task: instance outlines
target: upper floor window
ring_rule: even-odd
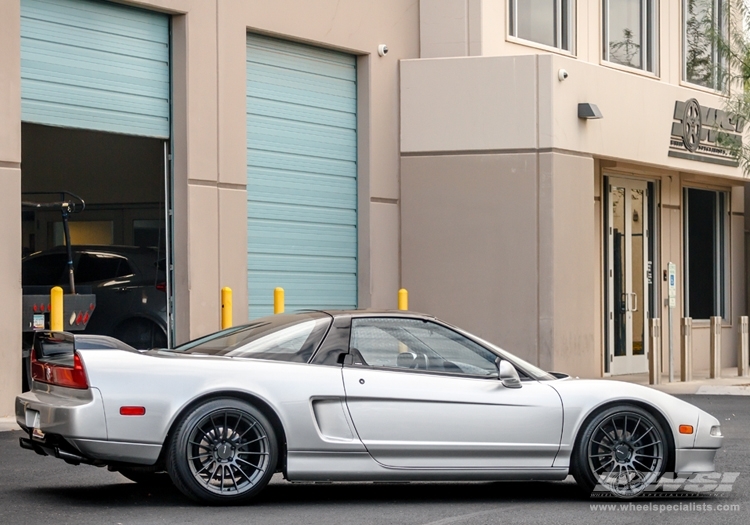
[[[603,56],[604,60],[621,65],[651,72],[655,72],[655,50],[657,19],[656,0],[603,0],[604,27],[604,43]]]
[[[575,0],[509,0],[510,34],[516,37],[572,52],[572,5]]]
[[[716,43],[716,37],[724,32],[724,19],[727,0],[683,0],[684,71],[683,78],[688,82],[717,90],[722,90],[724,86],[721,69],[722,59],[720,51]]]

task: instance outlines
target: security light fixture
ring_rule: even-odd
[[[578,118],[583,119],[600,119],[604,117],[598,107],[594,104],[590,103],[578,103]]]

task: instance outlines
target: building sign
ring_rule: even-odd
[[[739,165],[737,159],[732,156],[728,148],[720,144],[717,140],[720,135],[724,139],[734,140],[741,144],[745,122],[736,115],[714,108],[702,107],[695,98],[684,101],[676,101],[674,112],[668,156],[735,167]]]

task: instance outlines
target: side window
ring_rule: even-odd
[[[63,276],[67,260],[67,256],[63,253],[51,254],[32,257],[23,261],[22,266],[22,284],[25,286],[50,286],[60,284],[63,280]]]
[[[365,318],[353,320],[350,351],[354,357],[354,363],[374,367],[421,370],[437,372],[463,374],[475,376],[492,376],[498,374],[495,362],[496,355],[478,344],[451,330],[435,323],[411,319],[387,318]]]
[[[115,255],[99,253],[83,253],[80,256],[76,272],[76,279],[81,283],[95,282],[114,279],[132,273],[126,259],[122,257]]]

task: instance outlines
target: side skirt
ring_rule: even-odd
[[[353,452],[349,453],[327,452],[289,451],[287,457],[287,467],[286,476],[289,481],[494,481],[515,480],[522,481],[545,480],[564,480],[568,474],[568,468],[536,468],[532,469],[498,468],[449,469],[441,468],[418,469],[414,468],[394,468],[384,466],[378,463],[366,452]]]

